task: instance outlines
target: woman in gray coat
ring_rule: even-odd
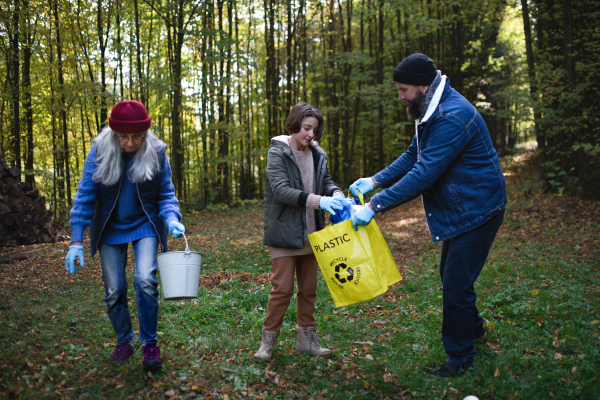
[[[323,118],[318,109],[306,103],[298,103],[292,109],[286,121],[285,127],[290,136],[284,135],[272,138],[268,152],[265,176],[264,225],[264,244],[268,246],[272,260],[272,285],[263,328],[261,346],[254,356],[255,361],[271,360],[279,332],[294,289],[294,273],[298,281],[297,304],[297,343],[296,350],[329,359],[332,350],[320,346],[315,333],[315,320],[313,315],[315,308],[318,265],[307,235],[325,227],[324,209],[335,215],[334,209],[342,209],[340,198],[344,198],[342,191],[334,185],[327,170],[327,155],[317,142],[324,131]]]

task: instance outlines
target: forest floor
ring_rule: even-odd
[[[116,341],[106,312],[99,260],[89,258],[89,240],[86,244],[86,266],[73,276],[65,271],[64,259],[69,243],[0,249],[0,255],[18,251],[26,254],[29,259],[0,266],[0,397],[18,398],[209,399],[461,399],[472,394],[482,399],[600,399],[600,204],[541,192],[537,175],[524,158],[513,160],[506,170],[509,193],[506,218],[476,285],[478,304],[488,335],[488,343],[476,345],[477,356],[472,369],[462,377],[447,380],[428,377],[426,371],[437,368],[445,361],[441,338],[442,298],[438,267],[440,244],[432,243],[419,199],[376,218],[404,279],[375,300],[337,309],[320,274],[316,316],[321,343],[335,352],[329,361],[295,353],[295,304],[290,304],[278,342],[275,359],[269,363],[254,363],[251,356],[257,350],[269,292],[270,255],[262,243],[262,203],[255,202],[219,211],[185,212],[184,219],[191,248],[204,254],[198,299],[183,301],[160,301],[158,335],[165,368],[156,374],[144,373],[141,366],[142,352],[138,343],[133,357],[125,364],[111,367],[107,363]],[[131,265],[128,269],[130,306],[135,330],[138,323]]]

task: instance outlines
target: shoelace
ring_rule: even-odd
[[[149,356],[155,357],[158,356],[159,352],[159,350],[158,346],[154,345],[148,345],[145,349]]]
[[[269,338],[264,345],[265,346],[261,346],[261,349],[263,349],[266,351],[267,351],[274,348],[277,338],[276,336],[273,336]]]
[[[116,346],[114,357],[117,358],[123,355],[128,352],[128,345],[126,344],[120,344]]]

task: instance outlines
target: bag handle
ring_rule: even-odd
[[[182,233],[183,236],[185,241],[186,246],[185,251],[186,254],[190,254],[191,251],[189,247],[187,239],[185,235],[185,233]],[[174,249],[175,236],[173,236],[172,247]]]
[[[364,200],[363,195],[357,188],[358,196],[359,200],[362,206],[363,205],[364,207]],[[348,190],[348,197],[350,197],[350,193],[351,193],[349,189]]]
[[[357,188],[358,196],[358,197],[362,206],[364,206],[364,200],[363,195]]]

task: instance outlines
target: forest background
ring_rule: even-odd
[[[288,110],[298,101],[308,101],[323,111],[326,126],[321,144],[329,154],[329,169],[334,181],[342,187],[380,170],[407,148],[415,131],[398,100],[391,72],[404,57],[417,51],[428,55],[451,82],[484,115],[493,143],[501,157],[525,147],[536,148],[545,188],[562,194],[566,190],[581,198],[600,199],[600,103],[596,98],[600,88],[600,3],[593,0],[491,0],[487,1],[395,0],[201,0],[47,0],[2,0],[0,12],[0,154],[9,165],[22,169],[26,180],[46,195],[57,220],[65,223],[91,142],[106,123],[112,105],[121,99],[135,99],[145,104],[153,120],[152,130],[167,143],[178,198],[192,207],[222,207],[239,201],[262,198],[266,154],[270,138],[283,133]]]

